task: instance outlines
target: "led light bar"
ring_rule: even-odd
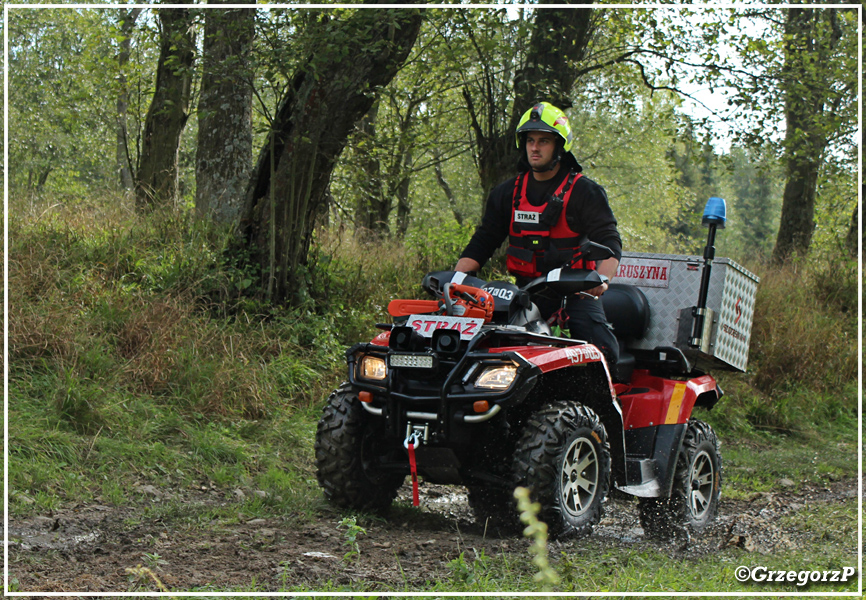
[[[430,369],[434,368],[435,364],[433,356],[424,354],[391,354],[389,357],[389,366],[393,368],[407,368]]]

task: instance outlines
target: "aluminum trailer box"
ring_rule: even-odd
[[[704,260],[699,256],[623,252],[621,263],[612,282],[640,287],[646,296],[650,307],[650,323],[648,333],[642,339],[629,341],[625,347],[643,350],[653,350],[659,347],[672,346],[678,348],[699,367],[745,371],[747,366],[755,299],[759,278],[730,259],[718,258],[713,260],[707,298],[707,316],[700,347],[690,344],[694,308],[698,299]]]

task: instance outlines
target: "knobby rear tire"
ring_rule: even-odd
[[[687,427],[682,446],[678,454],[671,496],[665,499],[642,498],[639,503],[640,522],[647,536],[651,538],[666,540],[675,537],[685,529],[687,533],[700,534],[717,517],[722,479],[721,474],[722,461],[717,436],[709,424],[696,419],[690,419]]]

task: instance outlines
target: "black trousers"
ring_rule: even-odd
[[[569,332],[571,338],[586,341],[598,347],[603,353],[612,377],[614,377],[615,369],[619,354],[619,347],[611,326],[606,317],[601,300],[594,300],[590,298],[571,296],[566,303],[567,324]],[[544,318],[548,319],[561,308],[561,299],[550,299],[542,297],[533,297],[533,301],[538,307]]]

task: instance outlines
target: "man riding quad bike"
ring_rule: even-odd
[[[515,143],[519,153],[516,176],[495,187],[489,195],[483,217],[456,264],[455,270],[472,274],[480,270],[506,239],[506,268],[521,287],[554,269],[563,267],[592,269],[609,279],[615,275],[622,252],[622,244],[615,217],[603,187],[588,177],[572,153],[574,135],[565,112],[547,102],[538,102],[524,113],[515,131]],[[549,320],[555,313],[572,337],[590,342],[602,351],[608,364],[617,363],[618,345],[601,304],[588,299],[605,294],[607,284],[604,278],[602,283],[577,295],[570,295],[567,299],[538,297],[533,298],[543,317]],[[587,240],[608,247],[611,253],[597,260],[584,259],[578,250]]]
[[[598,522],[611,485],[638,498],[642,525],[649,535],[664,535],[684,526],[699,532],[715,516],[719,503],[721,464],[718,442],[710,426],[691,417],[694,406],[712,407],[723,394],[713,378],[696,367],[710,364],[721,326],[737,333],[740,354],[743,329],[718,323],[706,303],[716,227],[724,227],[724,204],[710,203],[703,219],[710,229],[697,305],[671,313],[670,299],[638,285],[609,284],[622,256],[620,237],[603,188],[583,175],[570,150],[574,138],[564,112],[548,103],[538,103],[523,115],[515,135],[521,152],[520,175],[493,190],[481,223],[453,271],[429,273],[422,282],[432,300],[394,300],[388,307],[394,323],[378,325],[384,331],[370,342],[355,345],[347,351],[348,381],[331,395],[318,426],[315,448],[318,480],[328,500],[342,508],[378,510],[390,505],[408,474],[412,476],[414,501],[417,505],[418,475],[433,483],[466,485],[471,506],[480,521],[516,522],[512,491],[519,485],[529,489],[552,536],[587,535]],[[478,280],[475,273],[507,236],[507,266],[517,283]],[[572,338],[553,336],[547,318],[567,324]],[[658,323],[657,315],[671,315],[677,322]],[[683,343],[677,329],[690,329]]]
[[[465,485],[470,504],[480,521],[517,522],[512,496],[517,485],[529,488],[553,537],[589,534],[600,519],[611,485],[638,498],[642,526],[648,535],[664,537],[683,527],[698,533],[717,515],[721,482],[721,460],[717,437],[709,425],[691,417],[695,406],[711,408],[723,393],[713,378],[694,367],[683,351],[674,346],[621,352],[618,363],[609,366],[598,348],[584,341],[554,336],[530,296],[561,298],[599,287],[605,278],[589,269],[557,269],[521,287],[506,281],[487,282],[457,271],[427,274],[421,286],[434,297],[430,300],[394,300],[388,307],[394,323],[377,325],[384,330],[369,343],[357,344],[347,351],[348,381],[331,395],[318,426],[315,447],[318,480],[330,502],[342,508],[379,511],[389,506],[408,475],[433,483]],[[636,286],[611,284],[602,300],[624,347],[647,336],[651,310],[645,294]],[[583,259],[602,260],[610,251],[590,243],[583,250]]]

